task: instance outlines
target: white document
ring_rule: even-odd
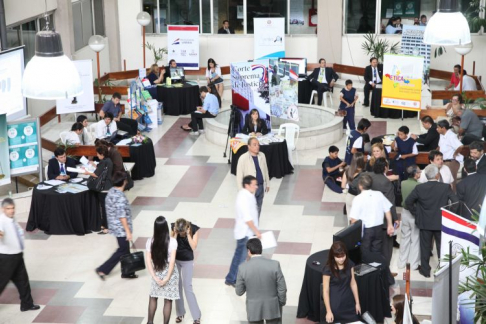
[[[116,144],[117,146],[126,145],[130,144],[132,141],[132,139],[130,138],[125,139],[120,141]]]
[[[380,266],[381,264],[382,263],[372,262],[374,263],[369,263],[369,265],[375,267],[375,268]]]
[[[89,165],[89,160],[84,156],[82,156],[79,161],[80,163],[86,166]]]
[[[79,173],[84,174],[85,173],[85,169],[79,168],[77,168],[67,167],[67,171],[70,172]],[[90,170],[87,166],[86,170],[90,171]]]
[[[65,182],[61,180],[57,180],[53,179],[53,180],[44,181],[44,183],[54,186],[61,185],[61,184],[65,184]]]
[[[261,236],[261,241],[263,250],[273,248],[277,246],[278,245],[275,237],[273,231],[267,231],[269,232],[262,233]]]

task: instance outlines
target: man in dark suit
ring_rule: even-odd
[[[218,30],[218,34],[235,34],[234,30],[233,29],[229,27],[229,22],[228,20],[224,20],[223,22],[223,26]]]
[[[49,180],[54,180],[52,179],[61,180],[68,180],[72,178],[76,178],[78,174],[76,173],[67,171],[67,167],[75,168],[76,164],[75,160],[66,156],[66,153],[64,149],[59,146],[54,152],[55,157],[50,159],[48,165],[47,175]]]
[[[476,162],[477,170],[476,172],[480,174],[486,174],[486,157],[484,153],[484,142],[478,141],[474,141],[469,145],[470,153],[470,158]]]
[[[417,149],[420,151],[424,151],[426,152],[437,149],[440,138],[440,134],[437,131],[437,125],[434,121],[430,116],[424,116],[421,120],[423,126],[427,131],[427,133],[419,135],[412,134],[410,135],[417,143],[422,145],[417,145]]]
[[[392,222],[398,229],[399,222],[395,202],[395,193],[394,186],[390,180],[385,175],[388,170],[388,163],[385,158],[377,158],[373,166],[373,172],[366,172],[372,179],[372,185],[371,189],[373,190],[382,192],[392,205],[390,212],[392,216]],[[394,237],[387,235],[387,223],[385,218],[383,225],[383,232],[382,253],[387,262],[387,266],[389,266],[392,258],[393,250]],[[394,277],[397,274],[392,273]]]
[[[383,65],[378,63],[378,59],[373,56],[370,60],[370,65],[365,68],[364,79],[365,79],[364,94],[364,99],[363,106],[369,106],[369,100],[370,92],[375,88],[376,84],[381,84],[383,79]]]
[[[327,91],[332,91],[335,83],[339,77],[336,73],[332,68],[327,68],[325,59],[321,58],[319,61],[320,66],[319,68],[315,68],[313,72],[307,77],[307,80],[310,81],[314,88],[318,93],[318,105],[322,105],[323,93]]]
[[[435,238],[438,256],[440,257],[442,218],[441,207],[443,207],[458,202],[458,198],[453,192],[450,185],[438,181],[439,177],[439,170],[436,165],[430,164],[424,170],[428,182],[416,186],[407,198],[405,202],[406,209],[410,211],[416,218],[416,224],[420,231],[420,242],[421,264],[419,270],[420,274],[428,278],[430,275],[431,268],[429,264],[432,248],[432,239]],[[454,205],[450,207],[454,210],[458,207]]]
[[[286,294],[287,290],[285,280],[278,261],[267,259],[261,256],[262,250],[262,245],[259,239],[253,238],[247,241],[248,254],[249,260],[239,266],[235,290],[237,295],[242,296],[246,291],[247,295],[246,307],[247,309],[247,318],[249,323],[259,323],[276,324],[282,322],[282,307],[285,306],[287,298]]]
[[[458,199],[463,202],[472,211],[473,209],[480,213],[480,206],[483,202],[484,198],[486,194],[486,175],[477,173],[477,169],[476,162],[471,159],[466,159],[464,162],[464,169],[468,176],[459,182],[456,187]],[[461,208],[460,215],[468,219],[472,219],[471,217],[472,215],[467,208]]]

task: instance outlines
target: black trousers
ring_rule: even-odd
[[[189,125],[195,133],[198,129],[202,130],[204,129],[203,122],[202,118],[215,118],[215,116],[210,113],[207,111],[204,113],[191,112],[191,121],[189,124]]]
[[[138,121],[127,118],[120,118],[120,122],[116,122],[117,126],[117,128],[128,133],[129,136],[134,136],[137,134],[138,128]]]
[[[21,309],[29,308],[34,305],[33,300],[31,295],[31,291],[28,274],[25,265],[23,257],[23,253],[8,255],[10,254],[0,254],[0,295],[7,285],[10,280],[14,283],[18,291],[21,302]]]
[[[369,99],[370,97],[370,93],[373,89],[373,87],[368,83],[366,83],[364,87],[364,99],[363,104],[368,106],[370,103]]]
[[[126,237],[116,237],[118,244],[118,248],[115,252],[104,264],[99,267],[98,267],[97,271],[101,272],[107,275],[109,274],[118,263],[120,261],[120,257],[130,253],[129,243],[126,239]]]
[[[107,218],[105,202],[107,194],[108,193],[99,192],[98,195],[101,211],[101,218],[102,216],[101,225],[104,227],[102,228],[108,229]]]
[[[320,83],[316,80],[312,80],[312,82],[311,82],[314,87],[315,90],[317,90],[318,96],[318,100],[317,105],[321,105],[322,104],[323,94],[324,92],[329,91],[330,91],[331,88],[330,87],[327,83]]]
[[[397,236],[391,236],[391,237],[387,234],[387,230],[386,228],[382,228],[383,237],[382,252],[383,255],[389,267],[391,260],[393,252],[393,246],[394,238]]]
[[[362,251],[365,251],[373,253],[382,253],[383,238],[382,225],[363,229],[364,231],[362,241]]]
[[[424,230],[420,229],[420,242],[421,264],[421,269],[422,273],[426,275],[430,275],[431,268],[429,264],[432,247],[432,238],[435,238],[436,245],[438,256],[440,258],[441,236],[441,232],[439,229],[438,231]]]
[[[475,141],[481,141],[481,138],[478,137],[474,135],[470,134],[466,134],[462,139],[462,143],[465,145],[468,145]]]

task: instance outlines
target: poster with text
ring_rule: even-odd
[[[424,84],[428,80],[429,70],[430,72],[431,52],[431,45],[423,43],[423,37],[426,27],[422,26],[404,25],[402,30],[401,49],[401,54],[407,55],[420,56],[424,57],[423,80]]]
[[[7,121],[11,121],[23,117],[27,115],[27,99],[22,94],[22,79],[24,71],[24,46],[1,51],[0,52],[0,114],[7,113]]]
[[[254,59],[276,58],[285,57],[285,18],[254,18]]]
[[[9,150],[10,170],[11,174],[16,176],[38,172],[40,167],[39,136],[38,120],[30,120],[25,120],[21,122],[9,123],[7,126],[7,133]]]
[[[177,63],[177,66],[189,70],[195,70],[199,69],[199,26],[186,25],[169,25],[167,30],[168,54],[168,60],[174,59]]]
[[[10,174],[9,157],[9,153],[7,135],[7,114],[0,114],[0,186],[12,183],[11,182]]]
[[[383,79],[383,85],[381,107],[405,110],[416,111],[421,111],[421,98],[423,67],[423,57],[389,54],[385,54],[384,58]]]
[[[270,96],[270,105],[271,115],[276,117],[295,121],[299,121],[298,106],[298,80],[299,64],[288,62],[280,62],[275,59],[270,59],[269,64]]]
[[[256,60],[258,61],[248,62],[231,63],[230,68],[232,88],[232,104],[236,106],[241,110],[243,118],[240,123],[244,123],[246,115],[253,109],[257,109],[261,118],[267,122],[267,126],[270,127],[270,110],[269,87],[268,71],[269,61],[267,60]]]
[[[80,76],[81,81],[83,88],[83,92],[81,95],[67,99],[56,100],[56,114],[63,114],[94,111],[95,109],[93,86],[92,61],[90,60],[78,60],[73,62],[77,69]]]

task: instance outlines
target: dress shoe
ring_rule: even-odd
[[[397,277],[398,275],[398,273],[394,272],[391,273],[393,277]]]
[[[40,308],[40,306],[38,305],[33,305],[31,306],[26,308],[22,308],[21,306],[21,312],[23,312],[33,310],[39,310]]]
[[[126,279],[134,279],[138,278],[138,275],[137,275],[133,273],[128,275],[123,275],[122,273],[121,278]]]
[[[395,240],[394,239],[393,246],[395,248],[400,248],[400,244]]]
[[[364,107],[368,107],[370,105],[367,103],[365,104],[364,102],[363,105]]]
[[[422,270],[423,269],[419,269],[419,273],[423,276],[427,278],[430,278],[430,274],[426,275]]]
[[[102,273],[97,270],[99,269],[95,269],[96,274],[97,274],[102,281],[105,281],[105,274]]]
[[[225,280],[225,285],[235,287],[235,284],[234,283],[230,283],[226,281]]]

